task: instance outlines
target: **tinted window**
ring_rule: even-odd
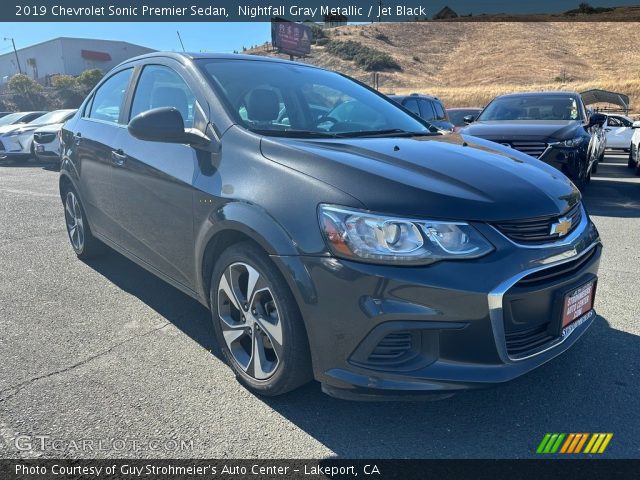
[[[417,100],[412,98],[410,98],[405,100],[403,104],[405,108],[406,108],[414,113],[419,116],[421,115]]]
[[[118,123],[120,112],[122,108],[129,81],[132,73],[132,69],[128,69],[117,73],[104,82],[98,89],[93,98],[89,114],[89,118],[115,123]]]
[[[435,116],[431,101],[422,99],[420,101],[420,108],[422,112],[421,116],[426,120],[430,121],[431,120],[436,120]]]
[[[444,109],[441,103],[437,101],[433,101],[432,104],[434,108],[435,112],[435,119],[438,120],[447,120],[447,117]]]
[[[181,113],[186,129],[194,126],[195,96],[180,75],[169,67],[157,65],[149,65],[144,68],[137,85],[133,100],[130,116],[132,118],[140,113],[154,108],[165,107],[174,107]]]
[[[519,95],[510,97],[499,97],[492,101],[479,116],[477,120],[486,121],[536,120],[552,120],[559,121],[578,120],[583,118],[581,111],[581,105],[575,97],[559,95]]]
[[[430,133],[427,125],[409,115],[395,102],[337,73],[306,66],[287,63],[245,60],[199,60],[199,65],[215,87],[221,99],[236,116],[240,124],[258,133],[299,136],[307,134],[325,134],[330,135],[334,132],[344,135],[391,129],[419,133]]]

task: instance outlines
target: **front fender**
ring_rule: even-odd
[[[225,204],[212,211],[196,226],[195,251],[196,277],[203,280],[198,287],[201,295],[205,300],[208,296],[205,274],[205,261],[207,249],[211,243],[222,234],[235,233],[241,234],[251,239],[260,245],[269,255],[284,256],[296,256],[300,254],[296,243],[282,226],[268,213],[257,205],[241,201],[233,201]]]

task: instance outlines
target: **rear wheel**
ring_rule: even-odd
[[[635,166],[635,162],[633,152],[634,147],[632,143],[629,149],[628,164],[629,169],[630,168],[634,168]]]
[[[63,194],[66,226],[71,245],[78,258],[83,259],[91,258],[99,255],[104,252],[104,245],[92,235],[85,213],[80,200],[75,190],[69,188]]]
[[[306,331],[296,303],[282,275],[265,253],[253,243],[243,242],[224,251],[217,262],[212,275],[210,299],[214,328],[218,342],[227,362],[243,385],[257,393],[270,396],[280,395],[292,390],[309,381],[312,377],[310,356]]]

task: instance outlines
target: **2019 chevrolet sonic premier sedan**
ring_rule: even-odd
[[[280,395],[316,378],[326,393],[343,398],[378,398],[449,392],[505,382],[536,368],[571,347],[595,319],[593,304],[602,245],[575,186],[558,170],[513,149],[471,136],[439,135],[424,120],[375,91],[340,74],[292,62],[248,56],[156,53],[122,62],[101,81],[62,130],[60,189],[69,237],[76,255],[83,259],[99,253],[106,244],[210,308],[217,342],[238,379],[251,390],[265,395]]]

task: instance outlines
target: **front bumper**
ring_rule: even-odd
[[[0,137],[0,159],[5,157],[9,159],[14,158],[25,158],[31,156],[31,141],[32,135],[21,135],[17,136],[6,136]]]
[[[322,384],[325,392],[342,398],[393,397],[423,393],[443,393],[498,384],[511,380],[545,363],[569,348],[591,325],[596,315],[592,309],[562,333],[555,309],[557,294],[596,277],[602,248],[595,228],[589,220],[581,233],[570,240],[542,248],[518,246],[487,225],[475,225],[497,248],[492,254],[477,260],[440,262],[427,267],[401,267],[372,265],[324,257],[273,257],[280,267],[286,271],[306,325],[312,356],[315,376]]]

